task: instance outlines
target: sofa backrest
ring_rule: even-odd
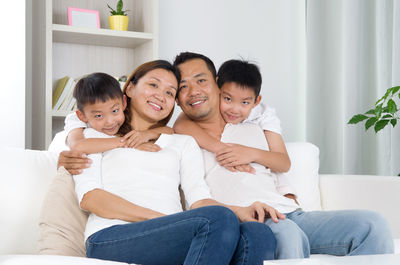
[[[53,152],[3,148],[0,151],[1,172],[0,177],[0,211],[1,215],[0,222],[0,233],[1,237],[0,250],[0,254],[30,254],[36,252],[36,246],[39,235],[38,224],[38,220],[43,199],[52,178],[56,172],[57,155]]]

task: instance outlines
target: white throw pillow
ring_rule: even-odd
[[[287,149],[291,162],[291,169],[286,173],[284,173],[291,185],[295,190],[298,197],[298,200],[302,209],[306,211],[321,210],[319,183],[319,148],[311,143],[303,142],[292,142],[286,144]]]

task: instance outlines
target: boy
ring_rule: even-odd
[[[124,136],[118,134],[119,129],[125,121],[124,111],[127,104],[119,83],[114,77],[104,73],[93,73],[79,80],[74,90],[73,96],[77,99],[77,109],[76,113],[69,114],[66,118],[64,127],[67,138],[66,142],[71,149],[88,154],[104,152],[115,148],[126,147],[131,147],[146,151],[159,151],[160,149],[157,145],[147,143],[152,139],[158,138],[161,133],[165,133],[169,134],[173,133],[172,129],[167,127],[162,127],[142,132],[132,131]],[[85,137],[83,138],[81,133],[82,129]],[[83,130],[88,127],[91,130]]]

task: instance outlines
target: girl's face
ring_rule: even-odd
[[[132,112],[132,118],[136,120],[140,118],[152,124],[162,120],[168,116],[173,109],[178,85],[177,80],[174,74],[164,69],[156,69],[150,71],[139,79],[136,85],[130,83],[126,91],[127,96],[131,99],[129,106]]]

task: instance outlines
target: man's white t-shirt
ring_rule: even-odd
[[[182,211],[179,189],[180,185],[185,195],[185,198],[189,206],[199,200],[211,198],[208,186],[204,180],[204,164],[201,151],[194,139],[190,136],[173,134],[162,134],[156,142],[162,149],[157,152],[148,152],[130,148],[118,148],[103,153],[95,154],[89,156],[93,161],[90,168],[84,170],[82,174],[74,176],[75,188],[79,202],[80,203],[85,193],[95,189],[102,189],[119,196],[137,205],[144,207],[166,214],[172,214]],[[85,235],[85,240],[91,235],[99,230],[119,224],[129,223],[121,220],[103,218],[91,213],[86,226]],[[103,138],[112,137],[89,128],[84,130],[85,138]]]
[[[251,166],[256,170],[255,174],[243,172],[232,172],[219,165],[215,158],[214,154],[203,149],[203,154],[206,172],[206,181],[211,191],[212,197],[218,201],[226,204],[242,206],[247,206],[256,201],[260,201],[266,203],[283,213],[292,212],[300,207],[291,199],[284,197],[277,189],[275,183],[275,176],[269,172],[271,171],[258,163],[251,163]],[[268,145],[263,130],[258,125],[247,123],[239,124],[227,124],[224,129],[221,139],[222,142],[239,144],[259,149],[268,150]]]

